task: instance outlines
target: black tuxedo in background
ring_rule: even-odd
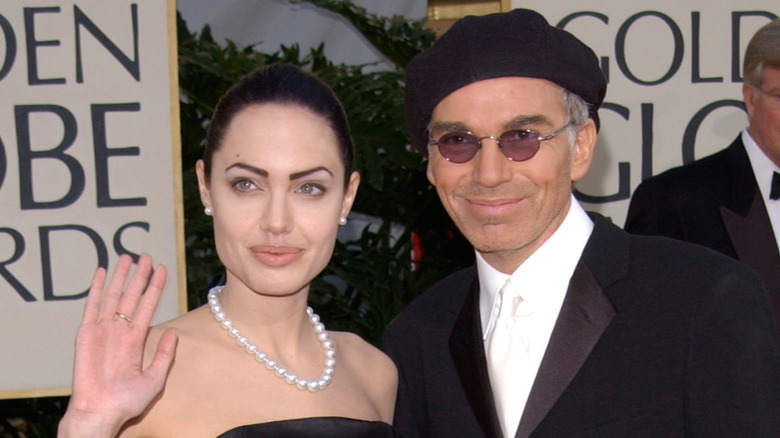
[[[740,134],[728,148],[685,166],[672,169],[646,180],[636,189],[629,207],[625,228],[629,233],[649,235],[661,235],[706,246],[748,264],[759,274],[769,294],[776,320],[780,322],[780,256],[767,211],[759,190]],[[780,340],[780,324],[777,324],[777,333]]]
[[[710,250],[664,238],[631,236],[595,214],[595,228],[578,263],[518,429],[516,437],[752,437],[777,437],[780,430],[780,359],[772,331],[772,318],[761,282],[752,270]],[[399,368],[399,391],[394,423],[403,437],[500,437],[501,433],[489,381],[481,329],[478,300],[479,284],[473,267],[450,276],[426,292],[393,321],[385,334],[385,349]]]

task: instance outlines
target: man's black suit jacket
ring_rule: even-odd
[[[715,154],[681,167],[675,168],[644,181],[635,191],[629,207],[625,228],[629,233],[649,235],[660,235],[706,246],[748,264],[759,274],[769,294],[776,320],[780,321],[780,255],[765,205],[762,199],[740,134],[729,147]],[[780,339],[780,322],[777,327],[777,334]]]
[[[777,437],[780,430],[780,360],[765,292],[756,274],[746,266],[707,249],[661,237],[631,236],[595,214],[595,227],[572,278],[556,325],[518,428],[517,437]],[[501,437],[488,376],[480,323],[476,272],[472,267],[448,277],[423,294],[391,323],[385,334],[385,349],[399,368],[399,391],[394,423],[403,437]]]

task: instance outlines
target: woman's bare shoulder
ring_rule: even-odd
[[[207,353],[214,350],[213,337],[206,318],[212,318],[208,309],[199,308],[150,328],[146,342],[143,363],[146,368],[154,356],[159,339],[166,330],[174,329],[178,336],[175,357],[167,376],[165,388],[142,415],[126,425],[120,437],[158,436],[161,432],[183,427],[182,422],[194,423],[183,413],[189,409],[198,413],[199,418],[204,416],[200,405],[207,399],[202,387],[192,382],[203,382],[208,380],[204,377],[214,375],[214,358]]]
[[[364,340],[358,335],[348,332],[331,332],[331,338],[334,342],[336,348],[339,368],[347,368],[352,376],[359,379],[376,403],[380,410],[384,421],[391,422],[398,384],[398,375],[396,367],[390,358],[379,349]]]
[[[340,353],[345,350],[343,354],[347,354],[351,356],[358,356],[364,360],[374,360],[381,363],[384,362],[392,366],[392,362],[388,356],[379,349],[363,339],[357,334],[350,332],[331,331],[330,336]]]
[[[177,356],[182,348],[186,349],[190,344],[198,339],[205,340],[204,337],[208,330],[203,329],[209,327],[205,320],[212,318],[209,310],[203,307],[200,307],[158,325],[151,327],[147,336],[145,347],[144,360],[145,367],[151,359],[160,338],[165,331],[171,329],[176,331],[178,340],[177,349]]]

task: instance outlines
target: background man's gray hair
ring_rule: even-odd
[[[780,17],[760,28],[750,41],[746,50],[743,65],[743,74],[745,83],[759,88],[763,82],[765,66],[780,67]]]

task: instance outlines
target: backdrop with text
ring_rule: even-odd
[[[5,0],[0,3],[0,370],[0,398],[69,394],[74,341],[93,271],[100,265],[112,269],[119,255],[148,253],[169,269],[169,281],[155,321],[167,320],[185,310],[182,213],[174,0],[161,1],[143,0]]]
[[[587,209],[609,216],[618,225],[623,226],[630,196],[641,181],[665,170],[705,156],[727,147],[748,124],[741,93],[742,81],[741,67],[744,51],[752,35],[762,26],[780,15],[780,2],[771,0],[721,1],[694,0],[682,2],[669,0],[649,3],[639,0],[616,1],[608,0],[590,0],[579,2],[553,2],[542,0],[512,0],[511,7],[533,9],[543,14],[552,25],[566,29],[592,48],[599,58],[609,84],[605,103],[600,111],[601,129],[593,165],[584,179],[576,185],[577,195]]]

